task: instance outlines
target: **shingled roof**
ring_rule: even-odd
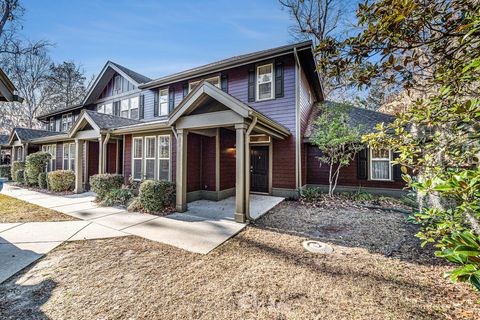
[[[125,67],[114,62],[110,61],[110,63],[111,63],[121,70],[139,84],[146,83],[150,81],[152,81],[152,79],[138,73],[132,70]]]
[[[390,123],[394,121],[396,117],[376,111],[350,106],[349,107],[350,125],[352,128],[359,127],[360,134],[366,134],[375,131],[375,128],[378,123]],[[306,138],[310,138],[314,129],[314,123],[320,114],[322,106],[326,106],[328,108],[333,108],[343,106],[342,104],[334,102],[329,101],[325,101],[314,106],[309,119],[306,131],[304,137]]]
[[[108,114],[100,113],[90,110],[83,111],[91,118],[100,129],[113,129],[142,123],[141,121],[117,116]]]
[[[13,129],[13,132],[17,134],[18,138],[23,142],[27,142],[32,140],[35,139],[50,136],[59,135],[63,133],[59,132],[55,132],[43,130],[36,129],[22,128],[18,128],[18,127]]]
[[[0,135],[0,146],[3,146],[8,145],[9,137],[9,135]]]

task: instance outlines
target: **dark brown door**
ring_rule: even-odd
[[[268,193],[269,185],[268,186],[269,163],[269,146],[255,146],[251,148],[251,162],[250,179],[251,191],[256,192]]]

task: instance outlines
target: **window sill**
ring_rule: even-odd
[[[274,96],[273,98],[261,99],[257,99],[253,102],[262,102],[274,100],[276,99]]]

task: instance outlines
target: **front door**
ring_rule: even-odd
[[[252,146],[251,151],[250,166],[251,164],[250,173],[250,181],[251,191],[256,192],[268,193],[269,189],[268,181],[269,167],[269,146]]]

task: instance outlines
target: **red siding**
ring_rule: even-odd
[[[117,152],[117,146],[116,142],[112,142],[114,143],[108,143],[107,148],[107,165],[106,172],[108,173],[112,173],[112,174],[116,173]]]
[[[215,163],[216,137],[209,137],[203,136],[202,139],[202,189],[204,190],[215,191],[215,180],[216,175],[215,168]]]
[[[391,182],[387,181],[377,181],[361,180],[357,179],[357,156],[350,165],[343,168],[341,170],[338,182],[338,186],[351,186],[385,188],[393,188],[400,189],[404,187],[405,183],[401,181],[395,181]],[[317,157],[321,154],[318,148],[312,145],[307,145],[307,151],[308,155],[307,180],[307,184],[315,184],[328,185],[328,166],[324,165],[320,166]]]
[[[236,171],[236,165],[235,150],[236,136],[234,132],[221,128],[220,131],[220,190],[223,190],[235,187]]]
[[[125,180],[128,180],[132,174],[132,160],[131,162],[132,156],[132,135],[124,135],[124,176]]]
[[[295,181],[295,138],[291,136],[284,140],[273,140],[273,167],[272,171],[273,175],[272,180],[272,188],[284,188],[295,189],[296,186]]]
[[[187,152],[187,192],[196,191],[202,189],[201,184],[201,136],[197,135],[198,134],[188,133]]]
[[[63,143],[57,143],[56,152],[57,152],[56,157],[56,168],[57,170],[61,170],[63,167]]]
[[[93,175],[98,174],[99,162],[99,143],[97,142],[89,141],[88,144],[88,177],[90,177]]]

